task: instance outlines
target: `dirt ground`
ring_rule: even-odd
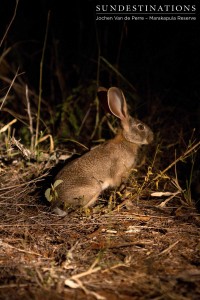
[[[200,300],[200,214],[194,207],[183,205],[180,194],[174,194],[157,197],[153,197],[152,191],[148,186],[148,193],[142,193],[139,198],[128,186],[116,201],[120,203],[112,206],[102,201],[95,207],[89,211],[71,211],[66,217],[60,217],[53,214],[49,206],[41,197],[41,190],[46,174],[41,172],[42,164],[34,163],[24,165],[23,161],[13,162],[9,165],[1,163],[0,203],[0,212],[1,216],[0,227],[0,299],[8,300],[15,299],[36,299],[53,300],[66,299],[105,299],[114,300],[127,299]],[[107,197],[111,200],[119,195],[114,193]],[[165,183],[165,190],[170,190]],[[165,200],[169,201],[164,204]]]

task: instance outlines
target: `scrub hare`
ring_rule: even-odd
[[[118,87],[112,87],[107,90],[103,88],[98,89],[98,96],[100,100],[106,99],[107,108],[111,114],[120,119],[121,128],[113,139],[107,141],[91,150],[79,158],[76,159],[63,167],[54,180],[60,183],[55,187],[57,199],[52,200],[52,207],[56,207],[55,212],[59,207],[65,210],[71,206],[79,206],[88,207],[94,204],[101,192],[110,187],[117,187],[128,178],[132,168],[136,166],[138,155],[138,150],[141,145],[150,143],[153,139],[153,133],[149,127],[137,119],[130,116],[127,109],[127,104],[123,93]]]

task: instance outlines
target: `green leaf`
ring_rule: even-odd
[[[48,188],[45,192],[45,196],[48,201],[51,202],[53,197],[52,198],[51,192],[51,188]]]

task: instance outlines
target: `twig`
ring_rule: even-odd
[[[30,285],[28,284],[17,284],[19,283],[15,284],[12,284],[8,283],[10,284],[0,285],[0,289],[4,289],[5,287],[5,289],[10,288],[8,289],[13,288],[17,288],[18,289],[22,287],[27,287]]]
[[[20,75],[22,74],[18,74],[19,68],[18,68],[16,73],[11,83],[5,96],[0,107],[0,112],[8,95],[16,79],[19,75]]]
[[[38,140],[36,145],[34,146],[36,146],[40,143],[44,141],[49,138],[50,142],[50,153],[54,152],[54,143],[53,138],[51,134],[48,134],[42,137]]]
[[[77,287],[81,288],[85,293],[87,295],[92,295],[98,300],[103,300],[107,299],[103,296],[102,296],[95,292],[91,291],[83,285],[83,283],[78,279],[75,280],[78,286]]]
[[[84,277],[93,273],[95,273],[101,270],[101,267],[96,267],[92,269],[90,268],[86,271],[72,276],[71,278],[72,280],[76,280],[80,278]]]
[[[103,62],[107,64],[110,68],[112,70],[128,85],[129,85],[134,92],[136,92],[136,89],[135,88],[123,75],[114,67],[103,57],[102,56],[100,57]]]
[[[35,146],[36,147],[38,143],[39,125],[40,119],[41,103],[42,97],[42,93],[43,75],[43,71],[44,57],[46,48],[48,32],[50,16],[50,12],[48,12],[47,23],[44,42],[43,48],[42,55],[40,63],[40,69],[39,86],[39,91],[38,108],[37,116],[36,129]]]
[[[174,247],[181,241],[179,240],[175,242],[167,248],[158,254],[159,256],[166,253],[169,253],[173,247]]]
[[[5,248],[9,248],[17,250],[17,251],[29,254],[37,255],[38,256],[43,256],[40,254],[35,252],[23,250],[24,249],[17,248],[8,244],[9,243],[2,242],[2,240],[0,240],[0,245],[4,246]]]
[[[95,292],[91,291],[83,285],[84,284],[80,281],[80,277],[81,278],[96,272],[102,269],[100,268],[102,267],[95,267],[95,266],[99,260],[97,258],[95,261],[87,271],[74,275],[70,278],[65,280],[65,285],[72,288],[80,288],[84,291],[86,295],[93,295],[96,299],[100,300],[104,300],[106,298],[102,296]]]
[[[83,144],[78,141],[71,139],[65,139],[66,142],[71,142],[76,144],[82,147],[83,148],[87,151],[89,150],[89,148]]]
[[[102,273],[105,273],[110,271],[111,270],[121,267],[129,267],[129,265],[125,263],[119,263],[115,265],[114,265],[109,268],[103,270]]]
[[[17,119],[14,119],[0,129],[0,134],[4,132],[9,129],[9,127],[15,123],[16,121],[17,123]]]
[[[99,101],[97,96],[95,100],[96,104],[96,109],[95,124],[94,129],[91,135],[90,139],[92,140],[95,134],[99,124],[99,112],[100,114],[99,109]]]
[[[23,156],[27,159],[30,159],[32,155],[31,151],[25,147],[23,146],[25,145],[21,144],[18,140],[16,140],[14,136],[11,138],[11,144],[16,146],[21,152]]]
[[[6,30],[2,39],[1,38],[0,47],[1,47],[5,39],[12,24],[16,16],[17,9],[19,1],[20,0],[16,0],[16,3],[14,13],[12,18]]]
[[[200,140],[199,142],[187,150],[186,151],[186,152],[181,155],[172,163],[166,168],[162,171],[154,178],[153,179],[154,181],[161,177],[163,177],[161,176],[165,173],[175,165],[181,160],[182,160],[188,156],[191,152],[197,149],[200,145]]]
[[[31,112],[30,101],[28,91],[28,87],[26,84],[26,88],[25,86],[26,89],[25,92],[26,92],[27,108],[28,115],[29,119],[29,128],[31,136],[31,152],[33,151],[34,143],[34,137],[33,132],[34,134],[33,127],[33,123],[32,119],[33,120]]]
[[[169,197],[158,205],[157,206],[157,207],[161,207],[161,208],[165,207],[168,202],[182,192],[178,190],[177,192],[173,193],[173,195]]]
[[[35,183],[41,180],[42,180],[42,178],[46,177],[48,173],[44,173],[46,174],[43,174],[40,176],[34,179],[27,182],[11,186],[3,187],[5,188],[0,188],[0,191],[5,191],[10,189],[10,190],[18,187],[22,187],[28,185],[32,183]]]
[[[90,113],[91,109],[91,104],[85,115],[82,121],[78,131],[77,134],[79,136],[86,121]]]

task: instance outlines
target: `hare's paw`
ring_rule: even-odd
[[[67,212],[57,207],[52,210],[53,212],[54,213],[59,216],[63,217],[67,215]]]

